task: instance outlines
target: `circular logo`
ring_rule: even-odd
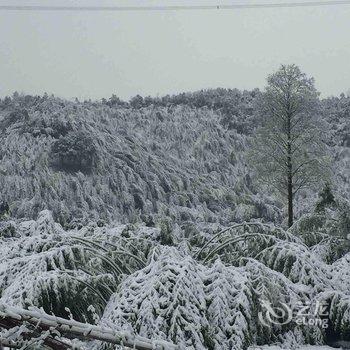
[[[270,328],[272,324],[277,325],[283,325],[287,324],[291,322],[293,317],[293,313],[291,309],[288,305],[284,303],[280,303],[279,306],[274,306],[268,301],[262,299],[261,305],[264,310],[259,312],[258,315],[259,320],[263,325]]]

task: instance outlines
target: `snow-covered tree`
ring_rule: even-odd
[[[320,123],[320,119],[316,119],[319,105],[318,93],[314,85],[314,79],[310,78],[295,65],[282,65],[278,71],[270,75],[267,80],[268,84],[259,101],[259,108],[261,115],[261,126],[253,143],[253,149],[251,153],[253,164],[260,179],[272,186],[287,198],[288,208],[288,226],[292,226],[294,218],[293,201],[295,196],[299,190],[319,182],[326,170],[324,160],[325,152],[322,142]]]

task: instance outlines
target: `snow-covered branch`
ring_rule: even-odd
[[[58,350],[71,348],[69,346],[53,338],[53,333],[59,337],[64,336],[70,338],[77,338],[87,340],[98,340],[116,345],[120,345],[134,349],[141,350],[171,350],[180,349],[176,345],[160,340],[152,340],[142,337],[133,335],[126,332],[120,332],[110,329],[89,324],[66,319],[46,314],[46,313],[37,309],[26,310],[21,308],[4,305],[0,305],[0,326],[7,328],[17,327],[24,324],[30,325],[35,327],[35,334],[40,331],[44,333],[44,341],[47,346]],[[46,330],[50,331],[49,337],[45,335]],[[26,331],[26,337],[29,337]],[[14,346],[15,344],[10,343]]]

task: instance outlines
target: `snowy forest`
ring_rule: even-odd
[[[350,95],[322,98],[312,78],[292,65],[282,67],[267,78],[266,88],[249,91],[219,88],[155,97],[137,95],[126,102],[115,95],[98,101],[67,100],[48,94],[33,96],[17,92],[0,100],[0,348],[35,349],[114,349],[213,350],[280,349],[350,347]]]

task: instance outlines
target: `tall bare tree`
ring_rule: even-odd
[[[278,71],[268,76],[267,86],[262,94],[258,104],[261,117],[261,126],[258,130],[254,141],[251,153],[253,164],[260,179],[280,192],[287,199],[288,207],[288,227],[293,226],[293,201],[297,192],[301,189],[316,184],[322,177],[326,170],[325,165],[325,149],[322,139],[321,121],[318,117],[319,95],[314,85],[314,79],[308,77],[295,65],[282,65]]]

